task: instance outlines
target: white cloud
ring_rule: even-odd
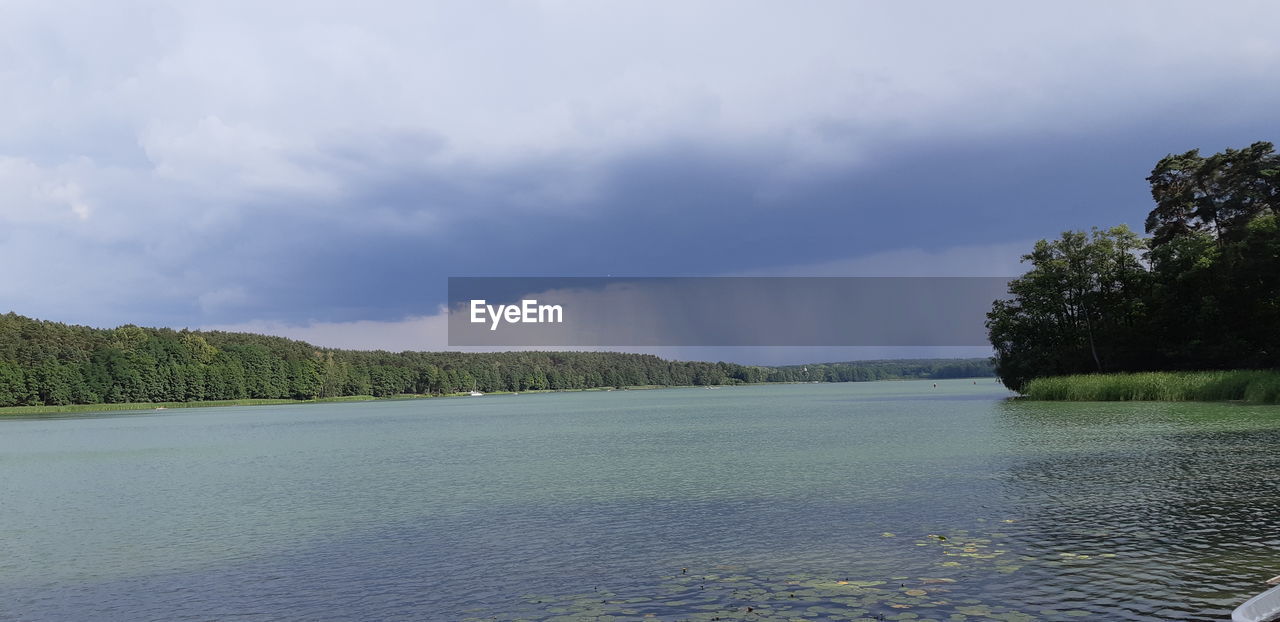
[[[1053,5],[1001,2],[900,4],[816,2],[800,6],[727,2],[671,5],[535,2],[500,5],[393,3],[228,3],[138,4],[130,11],[106,11],[92,2],[75,11],[54,11],[36,4],[11,12],[0,32],[21,52],[0,80],[7,95],[0,112],[24,121],[0,132],[8,144],[36,141],[35,132],[56,119],[121,124],[137,134],[156,168],[182,179],[202,179],[239,160],[244,170],[240,183],[316,183],[288,162],[319,138],[355,129],[416,128],[445,136],[451,158],[494,165],[562,150],[596,156],[676,137],[729,142],[766,136],[803,162],[866,156],[886,140],[1053,129],[1064,131],[1152,112],[1152,105],[1211,82],[1268,79],[1280,53],[1268,27],[1278,15],[1269,3],[1235,3],[1230,11],[1205,11],[1200,3],[1163,3],[1159,12],[1139,4]],[[847,127],[837,145],[822,128]],[[54,48],[38,44],[42,36],[57,41]]]
[[[216,115],[203,117],[185,128],[156,123],[141,131],[139,142],[155,166],[156,176],[178,181],[205,192],[236,193],[226,198],[235,199],[253,198],[251,193],[265,191],[286,191],[302,196],[331,194],[335,184],[319,170],[307,170],[295,159],[308,151],[306,144],[292,143],[265,127],[228,124]]]
[[[73,227],[76,222],[88,220],[93,210],[77,178],[78,162],[58,167],[42,167],[27,159],[0,156],[0,225],[16,226],[20,224],[41,223],[61,223]]]

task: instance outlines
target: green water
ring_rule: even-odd
[[[1279,408],[1222,404],[1012,403],[1003,389],[987,379],[777,386],[558,394],[191,410],[0,420],[0,618],[25,620],[572,619],[1218,620],[1280,570]]]

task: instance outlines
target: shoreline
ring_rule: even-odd
[[[0,418],[66,414],[88,414],[118,412],[148,412],[188,408],[204,408],[244,406],[298,405],[349,402],[397,401],[427,399],[469,397],[468,391],[438,395],[420,394],[400,394],[382,397],[368,395],[346,396],[300,400],[284,398],[251,398],[231,400],[206,400],[186,402],[135,402],[111,404],[83,404],[0,407]],[[638,385],[620,388],[600,387],[577,389],[545,389],[516,392],[508,391],[494,391],[484,395],[517,395],[521,393],[559,393],[646,390],[681,388],[696,388],[704,385]],[[803,384],[805,383],[745,383],[734,385],[716,385],[717,387],[762,385],[769,384]]]
[[[135,412],[139,413],[188,408],[205,408],[245,406],[299,405],[348,402],[397,401],[428,399],[470,397],[466,391],[439,395],[415,394],[400,394],[382,397],[368,395],[346,396],[300,400],[281,398],[251,398],[232,400],[208,400],[185,402],[135,402],[111,404],[83,404],[0,407],[0,420],[12,417]],[[843,382],[818,382],[814,381],[741,383],[718,385],[638,385],[622,387],[596,387],[577,389],[540,389],[516,392],[510,391],[495,391],[483,394],[487,396],[506,395],[654,390],[688,388],[729,388],[747,386],[768,386],[822,384],[861,384],[875,382],[925,381],[990,379],[991,377],[933,379],[927,378],[899,378],[865,381]]]

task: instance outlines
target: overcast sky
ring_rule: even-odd
[[[1013,274],[1032,241],[1070,229],[1126,223],[1139,229],[1151,203],[1143,179],[1160,156],[1197,147],[1211,152],[1277,138],[1280,97],[1280,9],[1274,3],[782,2],[452,2],[270,3],[4,2],[0,8],[0,310],[76,324],[250,327],[347,347],[422,348],[444,345],[438,314],[448,276],[490,275]]]

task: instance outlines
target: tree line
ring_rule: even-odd
[[[1280,367],[1280,225],[1276,222],[1280,201],[1280,158],[1270,142],[1257,142],[1243,149],[1228,149],[1205,157],[1197,149],[1160,159],[1147,179],[1155,205],[1145,221],[1145,238],[1122,226],[1088,232],[1068,231],[1055,240],[1040,240],[1023,260],[1032,268],[1010,284],[1010,299],[995,302],[987,320],[998,375],[1006,386],[1021,391],[1032,378],[1082,373],[1181,370],[1259,369]]]
[[[894,368],[891,361],[870,364],[861,372],[857,363],[810,366],[811,374],[788,367],[774,368],[726,363],[668,361],[652,355],[604,352],[502,352],[494,353],[357,351],[316,347],[301,341],[257,334],[127,326],[103,329],[32,319],[11,312],[0,316],[0,406],[14,406],[253,399],[310,399],[347,396],[439,395],[470,391],[570,390],[607,387],[716,385],[765,382],[874,380],[890,377],[918,377],[927,366],[925,362]],[[982,368],[978,366],[942,365],[933,370],[942,374]]]
[[[994,375],[993,365],[990,359],[903,359],[830,363],[784,366],[769,368],[767,382],[856,382],[905,379],[933,379],[990,377]]]

